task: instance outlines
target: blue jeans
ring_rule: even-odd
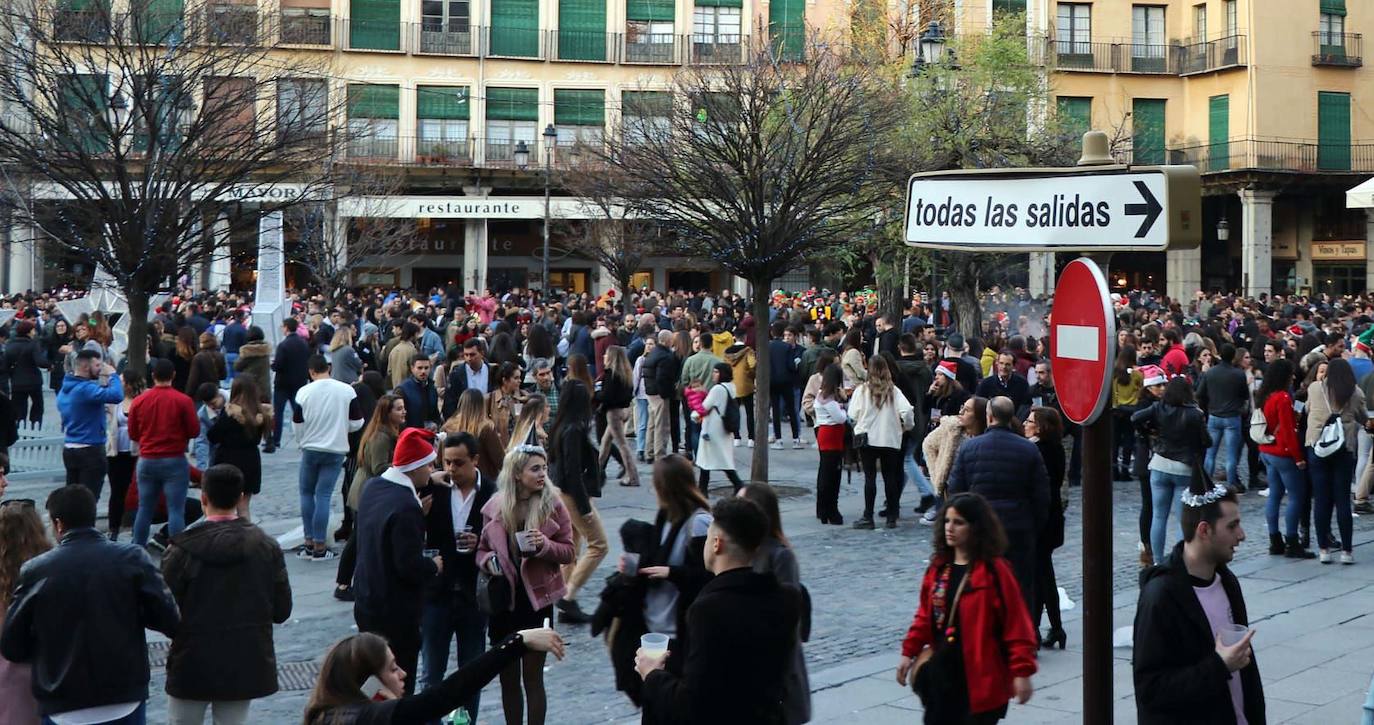
[[[1293,538],[1298,537],[1298,525],[1303,501],[1307,499],[1308,489],[1307,472],[1299,469],[1292,458],[1273,455],[1261,452],[1260,456],[1266,468],[1268,479],[1269,493],[1266,505],[1266,517],[1269,534],[1279,534],[1278,517],[1283,498],[1287,493],[1288,505],[1284,515],[1283,535]]]
[[[916,444],[916,437],[909,433],[904,436],[904,444],[902,449],[903,463],[906,474],[914,483],[921,496],[934,496],[934,491],[930,481],[922,473],[915,460]]]
[[[1152,551],[1156,561],[1160,561],[1170,552],[1166,547],[1168,520],[1171,512],[1177,516],[1181,514],[1181,495],[1189,489],[1191,476],[1166,473],[1151,469],[1152,517],[1150,535]]]
[[[147,543],[151,524],[160,494],[165,495],[167,512],[168,534],[174,536],[185,528],[185,501],[189,484],[189,464],[184,455],[170,458],[139,458],[136,467],[136,475],[139,497],[139,503],[133,530],[133,542],[141,546]]]
[[[121,718],[105,722],[101,725],[146,725],[146,701],[144,701],[130,714]],[[42,720],[43,725],[55,725],[55,721],[49,717],[44,716]]]
[[[1204,470],[1210,479],[1213,474],[1217,454],[1222,445],[1226,445],[1226,457],[1225,469],[1228,484],[1235,488],[1239,488],[1238,464],[1243,446],[1242,433],[1242,420],[1240,416],[1225,418],[1213,416],[1207,420],[1207,430],[1212,440],[1212,445],[1204,456]]]
[[[299,468],[299,483],[300,501],[305,540],[319,544],[325,544],[330,514],[330,499],[340,476],[346,454],[304,449]]]
[[[1339,548],[1344,551],[1352,551],[1352,532],[1351,495],[1350,488],[1353,480],[1355,465],[1354,454],[1343,448],[1325,458],[1318,457],[1308,448],[1308,459],[1313,491],[1315,524],[1318,546],[1322,549],[1336,549],[1338,543],[1333,539],[1331,531],[1331,516],[1334,505],[1340,536]]]
[[[475,605],[465,606],[456,606],[452,603],[436,604],[432,602],[425,602],[421,622],[422,648],[422,675],[420,679],[421,690],[426,690],[439,685],[445,677],[450,645],[456,634],[458,640],[457,649],[457,667],[462,668],[483,654],[485,647],[487,619]],[[476,723],[481,691],[477,691],[468,702],[464,703],[472,722]]]
[[[637,452],[642,456],[645,452],[645,443],[647,434],[648,412],[648,398],[640,399],[637,398],[635,402],[636,406],[636,444]]]
[[[272,442],[272,446],[280,446],[283,429],[284,421],[283,413],[289,401],[294,413],[300,413],[302,408],[295,402],[295,393],[277,389],[273,393],[273,402],[274,414]]]

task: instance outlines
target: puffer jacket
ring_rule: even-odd
[[[1173,406],[1160,401],[1136,411],[1131,418],[1133,425],[1147,433],[1153,442],[1153,453],[1173,461],[1190,464],[1201,461],[1204,453],[1213,443],[1207,431],[1202,412],[1195,406]]]
[[[742,398],[753,395],[755,388],[756,357],[753,349],[743,344],[735,344],[725,350],[724,359],[732,368],[734,382],[738,397]]]
[[[957,452],[947,480],[949,493],[973,492],[983,496],[1008,530],[1038,532],[1044,527],[1050,512],[1050,495],[1047,468],[1036,445],[1007,427],[991,426],[984,433],[965,442]]]
[[[957,415],[944,415],[940,419],[935,429],[927,434],[922,442],[922,448],[929,471],[931,481],[937,492],[943,497],[946,482],[957,452],[967,437]]]

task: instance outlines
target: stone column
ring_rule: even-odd
[[[1166,252],[1166,275],[1167,279],[1166,292],[1170,298],[1185,304],[1193,299],[1196,291],[1202,288],[1201,269],[1201,247],[1193,249],[1183,250],[1170,250]]]
[[[1374,290],[1374,210],[1366,209],[1366,240],[1365,244],[1366,264],[1366,290]]]
[[[23,292],[35,288],[36,249],[40,232],[30,224],[12,225],[7,231],[9,256],[5,291],[10,294]]]
[[[462,290],[465,294],[470,289],[480,294],[486,284],[488,267],[487,258],[489,245],[487,219],[465,219]],[[490,187],[470,186],[463,188],[464,194],[471,197],[487,197],[491,191]]]
[[[1055,287],[1055,252],[1034,252],[1029,254],[1028,273],[1028,291],[1033,296],[1052,293]]]
[[[232,256],[230,226],[229,221],[226,215],[222,214],[216,218],[212,228],[212,259],[210,265],[208,290],[212,292],[228,288],[232,280]]]
[[[1277,193],[1272,191],[1251,189],[1244,189],[1239,192],[1242,202],[1242,261],[1243,293],[1249,297],[1271,292],[1272,264],[1273,200]]]

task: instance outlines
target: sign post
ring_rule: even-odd
[[[910,177],[905,238],[911,246],[970,252],[1079,251],[1095,258],[1074,260],[1065,269],[1056,288],[1050,330],[1052,368],[1062,407],[1068,420],[1082,424],[1083,606],[1084,610],[1083,721],[1096,724],[1113,722],[1112,595],[1112,420],[1102,414],[1109,398],[1116,351],[1115,318],[1106,282],[1107,262],[1115,251],[1163,252],[1172,248],[1194,247],[1201,243],[1200,180],[1196,166],[1135,167],[1116,164],[1108,154],[1107,135],[1092,130],[1083,136],[1083,157],[1075,168],[958,170],[918,174]]]

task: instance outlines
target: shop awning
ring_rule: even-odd
[[[1362,208],[1367,209],[1374,208],[1374,179],[1370,179],[1347,191],[1346,196],[1347,208],[1351,209]]]

